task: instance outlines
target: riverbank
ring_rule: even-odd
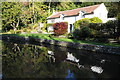
[[[77,49],[81,49],[85,50],[98,52],[105,53],[116,54],[120,54],[120,47],[114,46],[99,45],[92,44],[84,43],[81,42],[81,43],[74,41],[71,40],[71,42],[68,38],[69,41],[64,41],[64,38],[63,40],[61,39],[57,40],[57,37],[56,39],[51,37],[46,37],[49,36],[46,34],[47,36],[45,37],[46,36],[43,36],[41,35],[42,38],[39,37],[41,36],[37,36],[33,35],[35,36],[25,35],[18,35],[14,34],[14,35],[7,34],[3,34],[2,36],[2,40],[7,40],[12,41],[10,40],[15,41],[20,41],[29,42],[33,42],[42,43],[55,45],[59,46],[63,46]]]

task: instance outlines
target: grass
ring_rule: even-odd
[[[111,46],[116,47],[120,47],[120,44],[104,43],[100,43],[88,41],[77,40],[75,39],[61,38],[53,37],[52,35],[51,38],[49,34],[33,33],[29,33],[31,34],[8,34],[6,35],[15,36],[22,36],[26,37],[30,36],[34,38],[38,38],[52,40],[56,40],[60,41],[73,42],[83,44],[87,44],[100,45]],[[4,35],[4,34],[3,33],[3,35]]]

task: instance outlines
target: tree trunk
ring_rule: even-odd
[[[34,13],[34,0],[33,0],[32,4],[33,10],[33,22],[31,23],[34,23],[35,16]]]
[[[17,27],[19,26],[19,18],[18,21],[16,25],[14,24],[16,23],[12,23],[11,26],[12,26],[15,33],[16,34]]]
[[[51,4],[51,0],[50,0],[49,5],[49,12],[48,12],[50,16],[50,10]]]
[[[16,25],[16,29],[19,25],[19,18],[18,21]]]

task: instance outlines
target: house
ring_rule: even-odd
[[[51,23],[62,22],[68,22],[68,32],[69,34],[72,30],[73,32],[74,27],[73,24],[74,22],[83,18],[90,18],[97,17],[101,19],[104,23],[107,21],[107,16],[108,12],[104,4],[105,3],[101,3],[101,4],[90,6],[79,8],[70,10],[57,12],[52,14],[52,15],[47,18],[47,23]]]

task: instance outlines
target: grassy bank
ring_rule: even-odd
[[[112,46],[116,47],[120,47],[120,44],[104,43],[100,43],[87,41],[83,41],[74,39],[63,38],[59,38],[52,36],[51,36],[48,34],[44,34],[38,33],[40,34],[36,33],[37,34],[33,33],[35,34],[8,34],[6,35],[15,36],[19,36],[30,37],[28,36],[35,38],[47,39],[52,40],[64,41],[69,42],[73,42],[83,44],[88,44],[99,45]],[[2,34],[5,35],[7,34]]]

